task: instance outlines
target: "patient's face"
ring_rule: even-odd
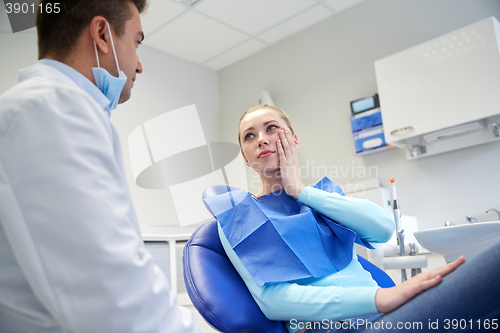
[[[279,171],[279,158],[277,148],[277,142],[279,139],[279,131],[283,128],[288,128],[278,111],[270,109],[262,109],[248,114],[241,122],[239,126],[241,147],[248,166],[260,173],[269,173]],[[296,135],[293,136],[296,140]]]

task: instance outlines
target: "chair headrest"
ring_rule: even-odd
[[[214,185],[207,188],[203,191],[202,198],[203,199],[213,196],[218,195],[232,191],[238,190],[237,188],[226,185]]]
[[[214,185],[205,189],[202,194],[202,199],[208,198],[214,196],[226,193],[232,191],[238,190],[237,188],[226,185]],[[212,215],[213,215],[213,213],[211,209],[204,199],[203,202],[205,206]]]

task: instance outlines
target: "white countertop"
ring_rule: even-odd
[[[161,232],[155,233],[151,233],[143,234],[144,241],[157,241],[180,240],[188,240],[191,235],[198,227],[185,227],[173,226],[169,227],[162,228]]]

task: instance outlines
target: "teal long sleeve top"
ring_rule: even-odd
[[[358,262],[354,246],[350,264],[342,270],[333,274],[319,278],[309,278],[261,286],[257,284],[232,248],[219,225],[219,236],[224,249],[233,265],[238,272],[258,305],[266,317],[271,320],[287,321],[288,332],[296,332],[307,321],[337,320],[369,314],[378,312],[375,305],[375,295],[379,287],[368,272]],[[345,197],[335,193],[330,193],[311,187],[304,187],[300,193],[298,200],[340,224],[358,233],[362,239],[375,243],[384,243],[390,239],[394,231],[395,226],[392,218],[389,213],[377,205],[367,200]]]

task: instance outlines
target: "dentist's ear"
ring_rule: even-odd
[[[97,16],[92,19],[90,26],[90,32],[92,40],[96,43],[97,49],[101,51],[103,54],[107,54],[110,50],[110,42],[109,31],[107,28],[107,20],[102,16]]]

